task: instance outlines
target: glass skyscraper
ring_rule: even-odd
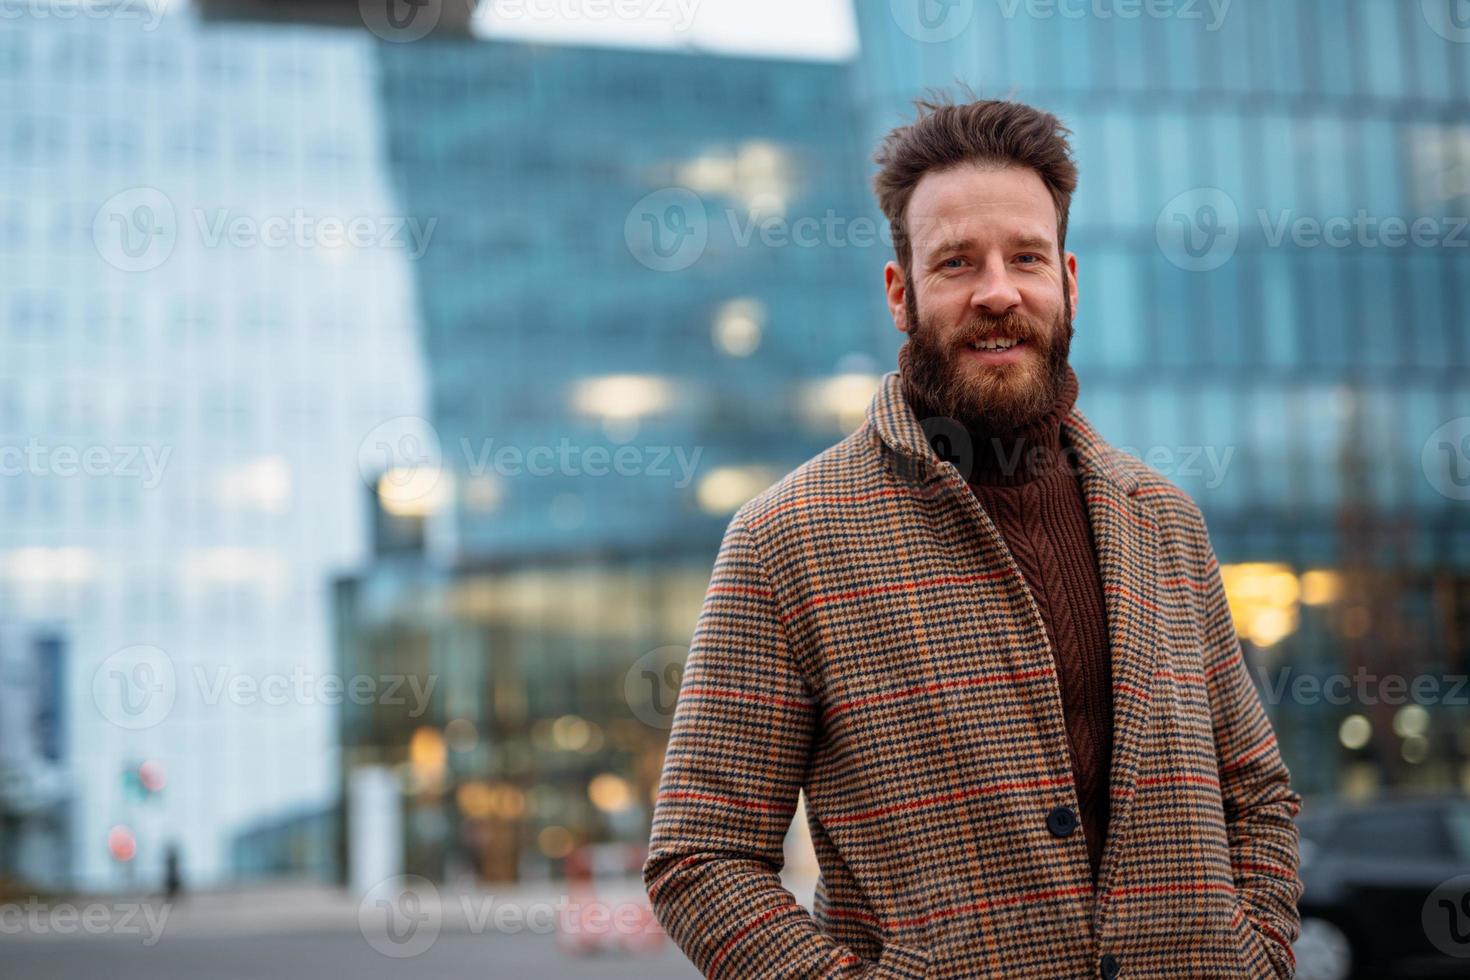
[[[1470,29],[1452,19],[1454,4],[1312,1],[1152,4],[895,1],[857,4],[862,49],[855,77],[868,143],[914,116],[911,100],[932,88],[1023,100],[1055,112],[1070,129],[1080,173],[1066,245],[1078,255],[1080,296],[1072,358],[1081,382],[1079,405],[1113,444],[1130,448],[1192,495],[1203,509],[1225,569],[1234,614],[1296,778],[1305,792],[1368,791],[1373,784],[1470,785],[1470,717],[1452,685],[1470,666],[1470,308],[1466,215],[1470,208]],[[1297,677],[1356,673],[1363,668],[1372,704],[1289,695]],[[1422,713],[1381,681],[1389,675],[1435,681]]]
[[[385,494],[383,558],[338,586],[344,672],[379,671],[385,663],[442,681],[442,695],[421,718],[371,705],[344,711],[343,747],[348,766],[391,766],[405,790],[408,868],[424,875],[544,876],[581,844],[642,843],[683,656],[724,525],[737,506],[857,424],[893,347],[882,313],[880,229],[870,216],[846,65],[491,42],[445,41],[382,48],[382,93],[395,189],[409,212],[439,225],[434,247],[417,267],[433,413],[411,444],[435,449],[397,461],[403,480]],[[419,555],[390,532],[419,519]]]

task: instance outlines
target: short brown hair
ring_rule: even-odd
[[[1070,200],[1077,183],[1077,170],[1066,135],[1070,133],[1054,115],[1019,102],[1004,100],[979,100],[957,104],[941,93],[914,102],[919,116],[913,123],[893,129],[885,136],[873,158],[881,169],[874,179],[874,189],[891,230],[899,265],[909,271],[912,259],[912,243],[905,225],[905,212],[914,188],[926,173],[948,169],[966,163],[1016,165],[1036,170],[1050,192],[1058,215],[1058,251],[1064,252]]]

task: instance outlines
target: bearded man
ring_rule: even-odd
[[[907,339],[859,429],[742,507],[729,523],[689,651],[655,809],[644,879],[658,921],[707,977],[1292,977],[1300,892],[1296,794],[1241,652],[1206,526],[1197,504],[1152,468],[1107,444],[1076,407],[1079,383],[1068,359],[1078,292],[1077,258],[1064,247],[1077,169],[1057,118],[1016,101],[919,102],[919,117],[882,141],[874,189],[894,234],[895,256],[883,270],[889,312]],[[783,843],[801,795],[821,874],[810,913],[782,884]]]

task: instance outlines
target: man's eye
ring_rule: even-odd
[[[1041,261],[1041,257],[1037,255],[1028,253],[1018,256],[1018,261],[1029,262],[1033,263]]]
[[[952,257],[947,259],[941,264],[943,268],[958,268],[965,260],[961,257]]]

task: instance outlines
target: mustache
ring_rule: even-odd
[[[999,317],[982,314],[975,317],[958,330],[953,340],[954,346],[965,346],[992,337],[1001,336],[1034,343],[1045,336],[1043,325],[1021,314],[1010,313]]]

